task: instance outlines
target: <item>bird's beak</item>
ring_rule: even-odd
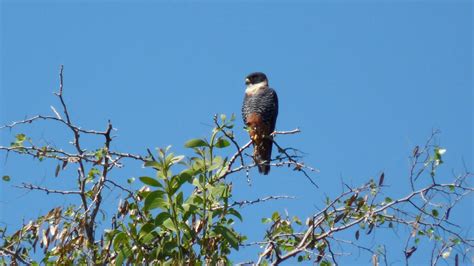
[[[248,85],[250,84],[250,80],[247,78],[246,77],[245,84]]]

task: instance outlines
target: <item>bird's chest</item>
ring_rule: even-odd
[[[245,104],[249,109],[249,111],[259,111],[266,103],[265,96],[266,92],[260,89],[259,90],[246,92],[246,99]]]

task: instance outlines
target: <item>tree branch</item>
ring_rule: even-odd
[[[56,190],[38,186],[30,184],[24,183],[23,182],[21,186],[15,186],[15,187],[23,189],[36,190],[43,191],[47,193],[48,194],[55,194],[70,195],[72,194],[81,195],[81,191],[76,191],[60,190]]]

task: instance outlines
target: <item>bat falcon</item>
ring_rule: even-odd
[[[276,121],[278,113],[278,98],[276,92],[271,88],[269,86],[268,80],[265,74],[261,72],[256,72],[248,75],[245,80],[246,86],[245,94],[242,109],[243,120],[247,128],[254,147],[253,157],[260,173],[266,175],[269,173],[273,141],[273,137],[271,134],[275,129]]]

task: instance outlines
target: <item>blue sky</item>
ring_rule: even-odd
[[[423,143],[435,128],[443,131],[436,142],[447,149],[443,174],[447,179],[465,168],[473,170],[472,2],[468,1],[382,1],[293,2],[245,1],[222,3],[213,2],[91,1],[35,1],[3,1],[1,8],[1,55],[0,120],[2,124],[40,113],[51,114],[50,106],[60,107],[52,92],[57,90],[59,64],[65,64],[65,96],[72,113],[72,119],[85,128],[104,129],[108,118],[118,130],[113,148],[143,154],[146,148],[173,146],[175,153],[189,153],[182,145],[188,139],[207,136],[211,129],[212,117],[215,113],[237,114],[237,129],[242,128],[240,113],[244,90],[244,76],[253,71],[265,71],[280,100],[280,112],[277,124],[278,130],[302,129],[302,134],[277,137],[280,144],[299,148],[307,153],[305,162],[321,170],[314,177],[320,188],[313,188],[304,177],[286,169],[273,169],[268,177],[252,172],[252,186],[248,186],[242,173],[232,177],[235,200],[252,199],[269,195],[297,195],[297,200],[272,202],[243,209],[244,223],[236,226],[252,240],[262,239],[264,230],[259,219],[270,216],[273,210],[288,211],[290,215],[309,216],[320,207],[326,194],[334,196],[341,192],[341,180],[358,186],[385,171],[389,194],[394,198],[408,192],[408,156],[415,145]],[[0,184],[0,221],[15,229],[23,217],[27,220],[47,211],[51,206],[68,202],[61,197],[46,197],[43,193],[21,191],[11,186],[23,182],[70,188],[74,186],[74,177],[53,180],[54,166],[11,155],[0,154],[0,175],[9,174],[13,181]],[[17,132],[23,132],[40,142],[66,146],[71,139],[64,128],[38,123],[9,132],[1,131],[1,145],[7,145]],[[474,224],[472,196],[455,213],[458,221],[467,230]],[[144,170],[132,163],[116,174],[117,180],[125,181],[128,177],[142,175]],[[236,262],[256,259],[258,249],[246,248],[232,256]],[[401,241],[392,233],[380,233],[386,240],[385,244],[395,246]],[[421,252],[414,255],[413,260],[422,264],[428,262]],[[396,248],[388,258],[395,262],[403,256]],[[246,132],[237,130],[236,134],[241,143],[247,140]],[[367,264],[367,257],[362,257],[356,263]]]

